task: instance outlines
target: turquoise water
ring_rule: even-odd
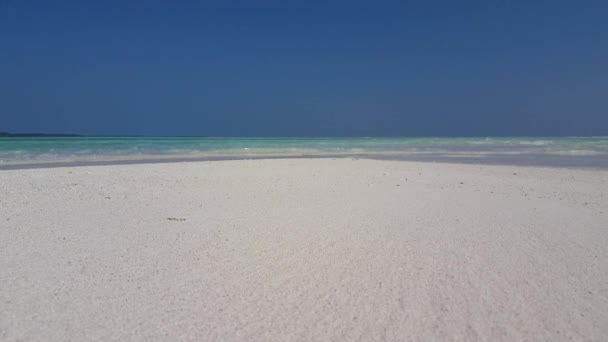
[[[608,164],[608,137],[578,138],[398,138],[239,138],[135,137],[46,137],[42,138],[0,138],[0,166],[53,163],[78,163],[124,161],[137,161],[173,159],[238,158],[297,156],[353,156],[394,159],[469,160],[483,161],[541,159],[562,161],[566,164],[574,160],[585,161],[592,164]]]

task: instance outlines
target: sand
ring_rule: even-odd
[[[0,340],[70,341],[105,340],[341,341],[462,340],[608,340],[608,171],[505,166],[491,166],[342,159],[285,159],[74,167],[0,171]]]

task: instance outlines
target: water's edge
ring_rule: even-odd
[[[9,164],[0,164],[0,170],[12,170],[35,169],[70,167],[124,165],[195,162],[254,160],[299,159],[360,159],[438,163],[517,166],[561,168],[594,169],[608,170],[608,160],[602,156],[571,156],[527,155],[506,156],[499,154],[474,157],[428,154],[408,155],[347,153],[345,154],[312,154],[256,155],[235,155],[192,157],[155,157],[135,159],[81,161],[67,161]]]

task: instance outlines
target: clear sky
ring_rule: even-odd
[[[608,135],[608,1],[325,1],[50,1],[0,0],[0,131],[76,133],[102,135],[309,136],[485,136],[508,135]]]

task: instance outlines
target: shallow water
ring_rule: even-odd
[[[212,138],[190,137],[44,137],[40,138],[0,138],[0,168],[10,168],[92,164],[175,161],[180,160],[202,160],[293,157],[355,157],[402,160],[447,161],[498,164],[515,164],[557,166],[608,167],[608,137],[577,137],[555,138],[551,137],[475,138]]]

